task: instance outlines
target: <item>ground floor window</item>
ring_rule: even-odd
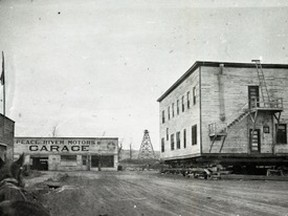
[[[114,157],[113,155],[111,156],[101,156],[101,163],[102,167],[114,167]]]
[[[183,136],[183,147],[186,148],[186,129],[184,129]]]
[[[77,164],[77,155],[61,155],[61,165],[64,166],[76,166]]]
[[[191,131],[192,129],[191,133],[192,131],[191,136],[192,134],[192,145],[196,145],[197,143],[197,125],[193,125],[195,126],[192,126]]]
[[[170,140],[171,144],[171,150],[174,150],[174,134],[171,134]]]
[[[164,152],[165,150],[165,141],[163,137],[161,140],[161,152]]]
[[[114,155],[105,156],[103,155],[92,155],[91,158],[91,167],[105,167],[109,168],[110,167],[114,167]]]
[[[277,131],[276,135],[277,133],[276,138],[276,143],[279,144],[287,144],[287,125],[285,124],[276,124],[276,131]]]
[[[177,149],[180,149],[180,142],[181,144],[180,137],[180,132],[177,132],[176,135]]]
[[[34,170],[48,170],[48,157],[37,157],[31,156],[30,159],[30,164],[29,164],[31,169]]]
[[[88,159],[87,155],[82,155],[82,165],[85,166],[87,165],[87,159]]]

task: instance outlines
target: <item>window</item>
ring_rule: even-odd
[[[110,168],[108,167],[114,167],[114,156],[112,155],[91,155],[91,166],[92,168],[99,167],[97,168],[104,167]]]
[[[169,128],[166,128],[166,139],[168,142],[169,138]]]
[[[102,167],[114,167],[114,156],[112,155],[110,156],[101,156],[101,163]]]
[[[170,140],[171,146],[171,150],[174,150],[174,134],[171,134]]]
[[[91,166],[92,168],[96,167],[100,167],[100,157],[97,155],[91,155]]]
[[[75,160],[75,163],[77,159],[77,155],[61,155],[61,161],[70,161],[74,162]]]
[[[60,156],[61,160],[60,164],[63,166],[77,166],[77,155],[62,155]]]
[[[188,90],[187,95],[187,109],[191,108],[190,107],[190,92]]]
[[[196,103],[196,87],[193,87],[193,105],[197,104]]]
[[[184,101],[184,96],[182,96],[182,112],[186,111],[185,110]]]
[[[165,139],[163,137],[161,140],[161,152],[164,152],[165,150]]]
[[[174,116],[174,103],[172,103],[172,119]]]
[[[192,126],[192,134],[191,132],[192,138],[192,145],[196,145],[197,143],[197,125],[193,125],[195,126]]]
[[[177,115],[179,115],[179,100],[177,100]]]
[[[85,166],[87,165],[87,155],[82,155],[82,165]]]
[[[162,114],[162,123],[165,123],[165,111],[163,109]]]
[[[279,144],[287,144],[287,125],[285,124],[276,124],[277,135],[276,139],[276,143]]]
[[[184,129],[183,134],[183,145],[185,149],[186,147],[186,129]]]
[[[170,120],[170,105],[168,108],[168,120]]]
[[[176,135],[176,141],[177,149],[180,149],[180,132],[177,132]]]

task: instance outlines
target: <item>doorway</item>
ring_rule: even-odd
[[[251,153],[260,153],[261,146],[260,139],[260,129],[255,129],[254,131],[251,128],[250,130],[250,147]],[[253,133],[252,135],[252,130],[253,132]]]
[[[259,107],[259,86],[248,86],[248,94],[249,108],[254,108]]]
[[[6,159],[7,155],[7,147],[3,145],[0,144],[0,155],[1,159],[5,162],[7,158]]]
[[[31,156],[32,164],[30,168],[34,170],[36,170],[47,171],[48,169],[48,157],[32,157]]]
[[[98,168],[100,165],[100,157],[97,155],[92,155],[91,158],[91,168]]]

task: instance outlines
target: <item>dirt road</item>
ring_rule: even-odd
[[[163,175],[157,173],[145,172],[102,172],[98,173],[70,172],[68,177],[63,183],[64,187],[51,191],[45,195],[44,200],[51,210],[52,215],[57,216],[157,216],[216,215],[222,216],[229,215],[259,215],[263,216],[280,215],[288,215],[288,182],[267,181],[211,180],[204,180],[188,179],[181,176]],[[51,173],[47,176],[51,177]]]

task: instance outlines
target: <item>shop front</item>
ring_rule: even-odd
[[[31,169],[40,170],[89,170],[93,171],[110,170],[117,170],[118,162],[118,138],[82,138],[74,137],[70,138],[66,137],[52,137],[54,138],[46,137],[15,137],[14,144],[14,150],[16,157],[24,152],[26,163],[28,163]]]

